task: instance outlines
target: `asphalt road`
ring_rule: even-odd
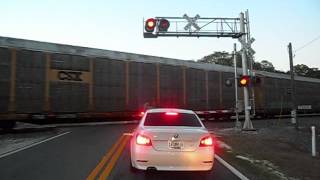
[[[238,179],[234,174],[216,160],[213,170],[209,173],[195,172],[150,172],[146,173],[141,171],[133,172],[130,170],[129,140],[131,136],[122,134],[132,132],[136,125],[106,125],[102,126],[63,128],[62,132],[71,132],[66,134],[10,155],[0,158],[0,180],[30,179],[34,180],[53,179],[84,179],[91,178],[95,179],[99,177],[118,180],[135,179],[176,179],[183,178],[184,180],[189,179]]]

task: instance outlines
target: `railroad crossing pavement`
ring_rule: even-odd
[[[130,171],[129,160],[129,148],[128,143],[130,136],[124,133],[132,132],[136,125],[134,124],[128,124],[126,125],[107,125],[84,127],[63,128],[59,134],[42,141],[33,144],[28,147],[0,156],[0,174],[2,180],[27,179],[84,179],[92,177],[94,179],[101,176],[110,179],[176,179],[180,178],[187,179],[196,179],[205,177],[209,179],[240,179],[235,175],[224,165],[217,160],[212,171],[205,175],[200,172],[156,172],[152,173],[136,172]],[[112,147],[119,142],[117,148]],[[96,169],[97,173],[91,173]],[[123,136],[122,140],[118,139]]]

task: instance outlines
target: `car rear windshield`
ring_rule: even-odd
[[[186,126],[197,127],[201,127],[201,125],[199,121],[195,115],[193,114],[184,113],[180,113],[168,114],[164,112],[160,112],[162,113],[149,113],[147,114],[145,119],[144,126]]]

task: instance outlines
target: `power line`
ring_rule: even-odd
[[[316,41],[320,39],[320,35],[318,36],[309,42],[299,48],[297,48],[294,52],[295,54],[298,50],[299,51],[303,49],[311,44]]]

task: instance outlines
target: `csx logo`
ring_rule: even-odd
[[[58,79],[60,80],[75,81],[83,81],[82,77],[80,76],[82,76],[82,72],[68,71],[59,71],[58,74]]]

